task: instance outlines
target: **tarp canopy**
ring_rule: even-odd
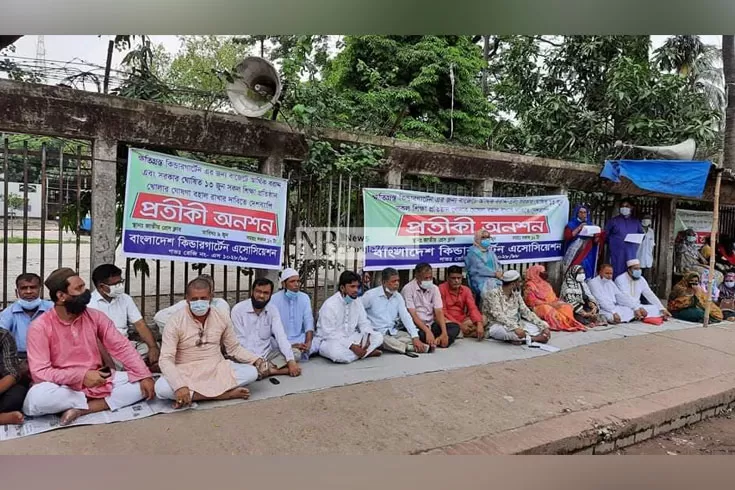
[[[616,183],[620,183],[620,176],[628,179],[639,188],[653,192],[695,198],[701,198],[704,192],[710,168],[712,164],[708,161],[656,160],[621,160],[613,161],[607,160],[600,176]]]

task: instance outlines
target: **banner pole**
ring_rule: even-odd
[[[716,238],[719,227],[719,204],[721,181],[723,168],[719,165],[715,166],[716,177],[714,194],[713,215],[712,227],[710,237],[710,242],[711,252],[709,262],[709,269],[707,299],[702,327],[707,328],[709,324],[709,318],[712,302],[712,297],[714,285],[714,275],[716,252]],[[722,164],[722,155],[720,155],[719,164]]]

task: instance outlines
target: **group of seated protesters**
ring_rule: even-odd
[[[111,264],[99,265],[91,275],[96,290],[92,294],[81,277],[70,268],[53,271],[44,282],[51,300],[41,300],[41,277],[23,273],[16,281],[17,300],[0,315],[0,424],[22,424],[25,416],[60,414],[60,425],[68,425],[83,414],[117,409],[156,397],[171,401],[176,409],[201,400],[247,399],[250,394],[247,385],[264,378],[281,375],[300,376],[302,363],[317,354],[336,363],[349,363],[391,351],[413,358],[452,346],[457,338],[493,339],[517,344],[550,341],[551,331],[582,331],[597,325],[671,316],[640,275],[640,266],[635,259],[628,263],[628,271],[613,281],[611,265],[602,265],[598,276],[588,281],[581,266],[572,266],[565,276],[559,298],[549,283],[544,266],[529,267],[524,284],[518,271],[509,270],[487,279],[493,284],[483,287],[479,308],[473,290],[463,284],[463,269],[455,265],[447,269],[447,281],[436,287],[433,268],[424,262],[415,267],[412,280],[400,288],[399,271],[388,267],[380,273],[381,284],[371,289],[357,273],[347,270],[340,275],[337,291],[321,305],[315,326],[310,297],[302,291],[298,271],[288,268],[280,274],[281,289],[275,293],[272,281],[260,277],[252,283],[250,298],[231,308],[224,299],[214,297],[213,278],[201,275],[187,284],[185,300],[157,313],[154,320],[161,331],[160,347],[131,297],[125,293],[121,269]],[[130,327],[138,333],[134,341],[129,336]]]

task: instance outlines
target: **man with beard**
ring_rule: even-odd
[[[34,383],[26,397],[23,408],[24,413],[31,416],[61,413],[60,425],[68,425],[82,415],[109,409],[113,411],[136,403],[143,399],[151,400],[155,396],[153,379],[150,371],[129,341],[116,328],[113,322],[102,312],[88,308],[91,297],[83,279],[74,271],[68,268],[61,268],[50,274],[45,283],[55,307],[33,322],[28,333],[28,360],[31,376]],[[116,371],[110,366],[104,366],[100,345],[124,366],[125,371]]]
[[[286,334],[277,308],[269,303],[275,285],[267,278],[258,278],[253,283],[251,291],[251,298],[236,305],[232,310],[232,320],[234,329],[241,347],[268,361],[268,376],[285,375],[295,377],[300,375],[301,370],[296,361],[291,345]]]

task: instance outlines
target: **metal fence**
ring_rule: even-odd
[[[74,214],[74,210],[80,210],[82,200],[88,197],[91,186],[91,160],[87,147],[79,144],[74,153],[64,153],[64,146],[48,147],[45,143],[38,149],[29,149],[27,141],[13,149],[6,138],[0,147],[0,160],[2,164],[3,184],[1,189],[3,198],[2,215],[3,230],[2,239],[2,307],[15,300],[15,279],[20,273],[32,272],[44,277],[49,272],[61,266],[75,266],[82,274],[89,275],[89,239],[78,232],[78,226],[83,217]]]
[[[2,292],[2,307],[14,300],[14,278],[24,271],[37,272],[43,277],[55,268],[63,266],[75,267],[86,280],[91,276],[89,239],[79,227],[83,220],[80,209],[90,207],[92,161],[89,144],[78,144],[71,152],[69,142],[60,141],[58,146],[42,145],[40,149],[29,149],[27,142],[11,147],[6,140],[0,150],[0,161],[4,167],[2,269],[5,280]],[[304,290],[311,295],[315,311],[335,290],[339,274],[345,270],[360,270],[362,262],[363,187],[384,187],[384,177],[372,170],[357,174],[343,173],[321,179],[301,174],[299,164],[289,164],[286,169],[289,185],[287,206],[284,266],[297,268],[304,280]],[[150,319],[155,312],[182,299],[186,282],[201,273],[210,274],[215,279],[217,295],[233,304],[247,298],[255,275],[255,269],[159,260],[142,262],[123,258],[118,250],[115,261],[125,269],[127,292],[137,300],[144,316]],[[402,189],[452,195],[475,196],[478,188],[473,181],[406,175],[401,182]],[[618,196],[604,192],[585,192],[573,189],[568,191],[571,208],[578,203],[587,204],[591,210],[593,223],[603,227],[613,214]],[[558,188],[509,182],[494,182],[492,195],[498,197],[537,196],[558,193]],[[651,214],[659,245],[666,241],[660,234],[661,209],[656,198],[637,198],[637,215]],[[735,236],[735,207],[722,207],[721,231]],[[504,267],[524,273],[531,264],[512,264]],[[685,207],[707,209],[707,203],[683,203]],[[436,270],[436,277],[443,281],[445,270]],[[20,194],[13,196],[12,188],[15,183]],[[404,271],[401,279],[407,281],[409,272]],[[657,245],[656,254],[665,248]]]

